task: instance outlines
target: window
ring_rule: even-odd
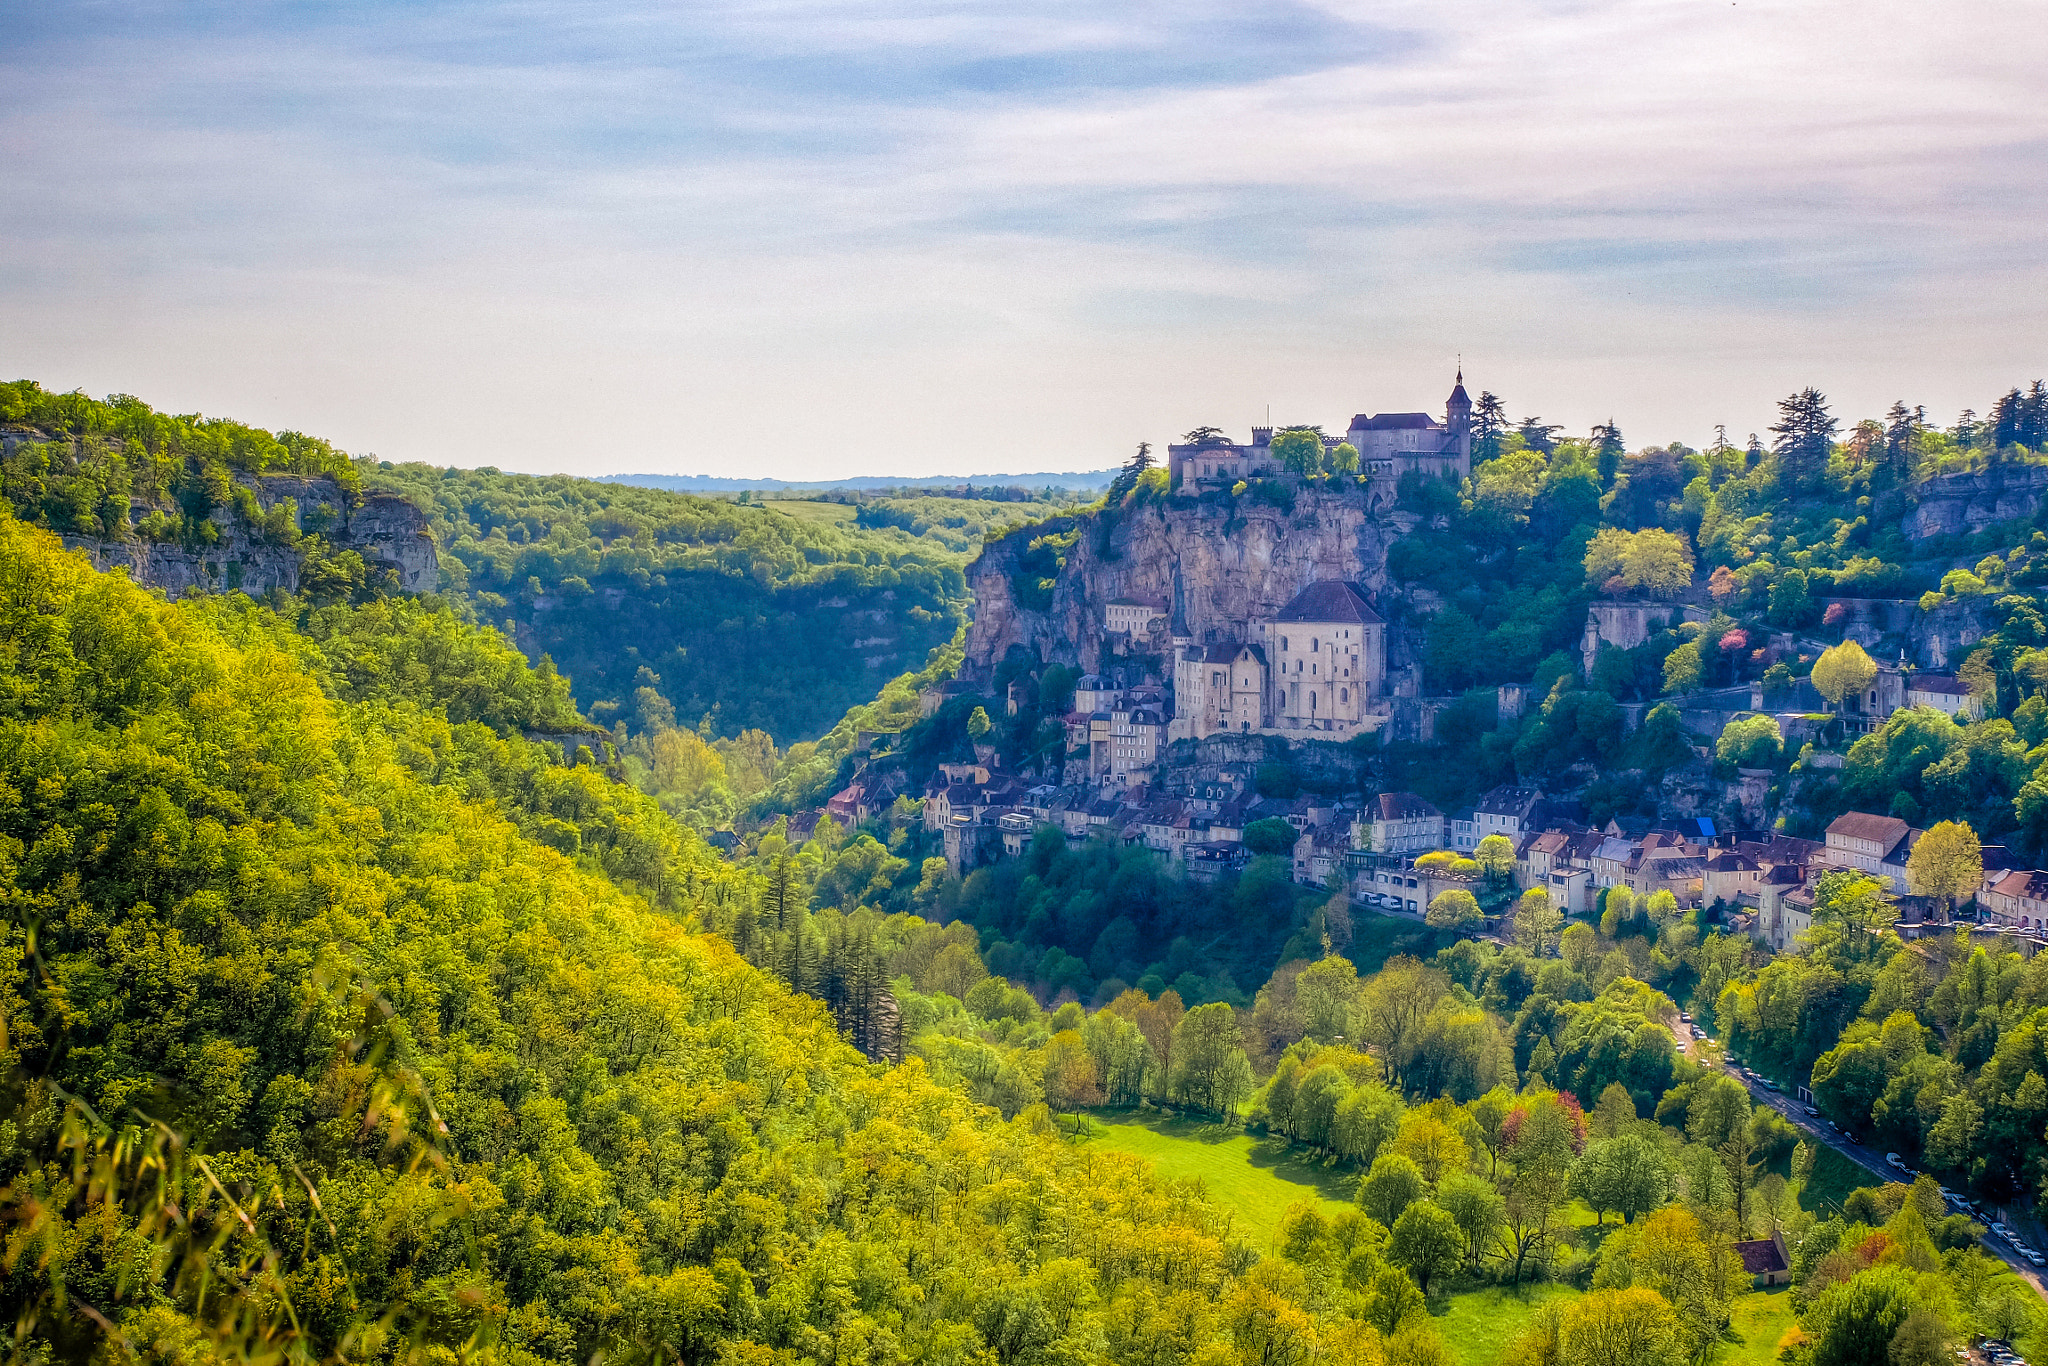
[[[1319,651],[1319,638],[1312,638],[1311,647],[1311,651],[1315,652]]]
[[[1348,702],[1348,690],[1340,687],[1339,694],[1339,699],[1340,703]]]

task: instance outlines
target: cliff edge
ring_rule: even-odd
[[[1120,599],[1154,603],[1198,640],[1242,639],[1245,622],[1273,617],[1308,584],[1323,580],[1353,581],[1375,596],[1385,591],[1387,549],[1400,532],[1384,513],[1369,511],[1362,491],[1309,486],[1296,489],[1291,508],[1244,496],[1142,496],[1113,511],[1056,519],[991,541],[967,572],[976,603],[966,646],[965,670],[984,676],[1016,646],[1091,673],[1104,664],[1108,606]]]

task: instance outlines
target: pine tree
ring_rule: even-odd
[[[1896,486],[1910,479],[1922,418],[1920,409],[1908,410],[1901,399],[1893,404],[1887,414],[1881,468],[1889,485]]]
[[[2026,421],[2026,397],[2016,386],[1998,399],[1988,415],[1986,422],[1994,451],[2002,452],[2008,448],[2020,444]]]
[[[1472,442],[1474,464],[1499,456],[1502,437],[1510,426],[1502,399],[1488,391],[1482,391],[1474,407],[1472,421]]]
[[[770,870],[768,884],[762,893],[763,909],[770,931],[780,934],[788,930],[790,917],[795,902],[793,856],[785,851]]]
[[[1560,425],[1543,423],[1540,417],[1531,416],[1523,419],[1518,428],[1526,448],[1547,455],[1555,451],[1556,447],[1555,433],[1562,429]]]
[[[1982,431],[1982,426],[1973,409],[1965,408],[1960,413],[1951,434],[1957,445],[1966,449],[1974,447]]]
[[[1838,424],[1827,408],[1825,396],[1810,386],[1779,402],[1780,421],[1769,429],[1778,437],[1772,447],[1778,457],[1780,478],[1795,492],[1817,488],[1824,478]]]
[[[1603,488],[1611,487],[1618,472],[1621,459],[1625,451],[1625,441],[1611,416],[1604,424],[1597,424],[1591,430],[1591,440],[1594,446],[1600,483]]]
[[[1123,467],[1111,484],[1108,494],[1108,502],[1113,506],[1135,489],[1139,480],[1155,463],[1151,454],[1149,442],[1140,442],[1135,454]]]
[[[2048,446],[2048,381],[2037,379],[2030,386],[2023,406],[2019,444],[2036,453]]]

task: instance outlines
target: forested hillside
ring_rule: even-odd
[[[474,603],[479,617],[510,629],[533,658],[546,653],[574,682],[578,700],[600,724],[622,717],[643,731],[662,721],[697,727],[707,715],[716,736],[761,729],[781,745],[815,737],[893,676],[922,666],[931,649],[950,639],[965,616],[966,594],[960,556],[938,543],[891,531],[874,532],[761,507],[561,476],[543,477],[401,465],[370,470],[370,485],[401,493],[428,512],[444,557],[444,582]]]
[[[286,474],[334,479],[344,504],[369,490],[397,494],[425,512],[439,548],[442,581],[484,620],[507,629],[534,660],[547,655],[571,681],[578,704],[607,727],[622,719],[642,734],[675,723],[728,741],[757,730],[781,747],[818,738],[895,676],[920,669],[963,623],[968,601],[961,567],[986,536],[1044,515],[1067,495],[1057,490],[907,488],[831,495],[836,501],[732,501],[562,476],[544,478],[355,460],[320,438],[214,418],[160,413],[130,395],[98,400],[21,381],[0,386],[0,486],[18,518],[73,536],[204,550],[228,534],[284,553],[323,598],[369,598],[394,587],[356,552],[333,544],[335,508],[259,495],[251,480]]]
[[[1920,825],[1954,818],[2048,858],[2048,816],[2032,785],[2045,760],[2042,585],[2048,581],[2048,500],[2039,495],[2048,434],[2048,392],[2039,383],[1998,398],[1983,421],[1968,413],[1944,430],[1901,402],[1885,418],[1843,423],[1811,388],[1784,399],[1770,439],[1692,449],[1679,442],[1629,451],[1612,427],[1572,440],[1534,419],[1513,427],[1489,393],[1467,485],[1422,479],[1404,484],[1403,504],[1421,523],[1393,546],[1387,567],[1402,591],[1391,603],[1397,625],[1410,633],[1430,692],[1470,694],[1438,717],[1430,743],[1392,743],[1375,757],[1384,786],[1420,791],[1449,809],[1499,782],[1522,781],[1581,794],[1591,819],[1655,817],[1664,776],[1694,764],[1695,746],[1717,746],[1715,776],[1729,780],[1738,766],[1773,770],[1772,811],[1792,833],[1813,834],[1846,808],[1891,812]],[[1761,683],[1766,710],[1836,708],[1857,689],[1834,692],[1821,656],[1853,634],[1870,643],[1877,663],[1945,667],[1961,674],[1982,703],[1982,722],[1908,710],[1863,740],[1839,723],[1813,737],[1817,751],[1844,755],[1841,769],[1802,764],[1803,742],[1767,719],[1729,736],[1689,731],[1700,715],[1749,703],[1703,701],[1718,690]],[[1672,604],[1669,622],[1629,649],[1603,643],[1589,671],[1579,658],[1590,603],[1601,597]],[[1494,688],[1523,684],[1532,704],[1520,718],[1499,716]],[[1630,734],[1621,708],[1647,706],[1642,727]]]
[[[1276,1342],[1361,1363],[1438,1361],[1427,1326],[1374,1310],[1374,1296],[1257,1261],[1195,1191],[1161,1189],[1136,1162],[1055,1142],[1043,1108],[980,1105],[964,1058],[878,1069],[839,1040],[826,1010],[760,974],[699,924],[753,916],[773,884],[719,861],[645,799],[521,732],[576,727],[564,683],[428,602],[275,610],[220,596],[171,606],[62,552],[48,535],[0,517],[0,824],[8,914],[0,956],[8,1077],[4,1153],[8,1322],[22,1358],[838,1361],[1266,1360]]]

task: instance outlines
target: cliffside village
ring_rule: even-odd
[[[1901,933],[1916,936],[1940,922],[1929,901],[1909,894],[1905,862],[1922,832],[1891,816],[1852,812],[1837,819],[1818,842],[1759,828],[1724,828],[1710,815],[1590,826],[1579,803],[1524,786],[1496,786],[1470,809],[1445,813],[1414,793],[1386,792],[1366,800],[1258,796],[1252,759],[1199,760],[1201,751],[1227,751],[1232,734],[1294,734],[1333,741],[1361,731],[1384,675],[1383,625],[1355,584],[1317,583],[1227,652],[1177,639],[1171,689],[1156,677],[1085,676],[1076,683],[1060,782],[1019,775],[986,745],[972,762],[944,763],[919,793],[909,791],[902,773],[861,774],[824,809],[843,825],[886,814],[899,796],[922,796],[921,821],[938,836],[953,874],[1023,854],[1041,829],[1057,829],[1071,845],[1100,837],[1149,850],[1195,880],[1212,881],[1247,864],[1246,827],[1272,817],[1292,827],[1292,876],[1303,885],[1345,888],[1353,905],[1417,919],[1445,889],[1490,890],[1470,857],[1487,836],[1502,835],[1514,850],[1516,885],[1545,888],[1567,913],[1590,914],[1604,889],[1624,885],[1642,897],[1668,890],[1681,907],[1719,906],[1726,924],[1782,951],[1812,924],[1815,882],[1830,868],[1855,868],[1879,880],[1899,908]],[[2038,941],[2048,934],[2048,872],[2016,868],[2004,848],[1989,846],[1976,903],[1983,930]],[[1970,691],[1951,676],[1891,666],[1842,710],[1846,730],[1860,734],[1902,707],[1931,706],[1960,717],[1976,714]],[[1121,602],[1110,605],[1104,630],[1126,634],[1150,629],[1164,605]],[[1750,826],[1760,827],[1767,774],[1745,772],[1734,790]],[[1820,701],[1792,691],[1778,720],[1789,735],[1816,723]],[[1765,709],[1760,687],[1704,704],[1737,714]],[[962,687],[949,683],[925,694],[927,714]],[[1183,747],[1176,763],[1173,742],[1216,736],[1226,744]],[[1011,688],[1010,711],[1035,681],[1027,675]],[[1416,860],[1439,849],[1463,860]],[[1602,628],[1597,606],[1588,632]]]
[[[1101,607],[1104,670],[1076,681],[1058,774],[1021,775],[985,744],[972,762],[944,763],[919,792],[899,766],[866,764],[824,810],[843,825],[906,810],[897,799],[921,797],[921,819],[956,876],[1021,853],[1048,826],[1075,845],[1099,837],[1150,850],[1196,880],[1214,880],[1247,864],[1246,827],[1271,817],[1292,828],[1295,881],[1347,890],[1352,904],[1418,918],[1441,891],[1482,882],[1470,855],[1492,834],[1511,843],[1519,888],[1544,887],[1567,913],[1589,914],[1606,888],[1671,893],[1681,907],[1718,906],[1727,923],[1782,951],[1810,926],[1817,878],[1831,868],[1856,868],[1877,878],[1898,903],[1903,934],[1925,932],[1932,909],[1907,889],[1905,860],[1922,832],[1891,816],[1847,813],[1814,842],[1766,829],[1770,772],[1742,770],[1733,784],[1712,778],[1702,750],[1674,802],[1668,779],[1661,821],[1588,824],[1580,804],[1530,787],[1497,786],[1470,809],[1444,813],[1414,793],[1388,792],[1366,800],[1261,797],[1254,788],[1260,735],[1338,743],[1373,731],[1411,742],[1432,740],[1435,718],[1458,697],[1424,697],[1414,666],[1390,671],[1388,625],[1362,584],[1329,579],[1308,583],[1275,615],[1190,632],[1181,602],[1118,598]],[[1794,751],[1836,720],[1847,739],[1869,732],[1901,708],[1931,707],[1965,720],[1979,716],[1972,690],[1951,673],[1917,670],[1903,659],[1880,666],[1871,686],[1832,709],[1805,679],[1768,695],[1761,682],[1692,694],[1678,702],[1686,731],[1713,736],[1737,716],[1771,714]],[[1470,470],[1471,410],[1460,376],[1441,421],[1421,412],[1357,416],[1347,431],[1370,487],[1390,491],[1408,469],[1461,477]],[[2016,868],[2003,848],[1987,847],[1977,910],[1987,933],[2048,934],[2048,873]],[[1699,604],[1602,599],[1591,604],[1580,649],[1589,674],[1601,648],[1636,648],[1659,630],[1709,616]],[[1207,439],[1169,448],[1173,486],[1210,489],[1275,471],[1271,429],[1254,429],[1250,444]],[[1901,603],[1844,599],[1844,633],[1872,645],[1899,635]],[[1519,686],[1496,692],[1502,722],[1541,702]],[[924,714],[982,687],[958,680],[925,693]],[[1011,715],[1039,681],[1027,673],[1008,686]],[[1649,704],[1623,705],[1626,727],[1639,725]],[[1814,767],[1840,767],[1840,753],[1816,751]],[[1440,849],[1463,859],[1416,861]],[[792,822],[799,837],[819,813]],[[1497,885],[1481,902],[1502,904]]]

